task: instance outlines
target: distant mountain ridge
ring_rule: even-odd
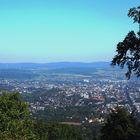
[[[57,62],[53,63],[0,63],[0,69],[53,69],[68,68],[86,68],[84,67],[89,68],[106,68],[110,67],[110,62],[94,62],[90,63],[80,62]]]

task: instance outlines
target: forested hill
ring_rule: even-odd
[[[58,62],[54,63],[0,63],[0,69],[37,69],[44,68],[51,69],[66,68],[86,68],[84,67],[89,68],[106,68],[110,67],[110,62],[96,62],[90,63],[74,62]]]

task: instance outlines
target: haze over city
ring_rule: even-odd
[[[118,0],[114,1],[110,0],[109,1],[101,0],[66,0],[29,0],[20,1],[18,0],[0,0],[0,20],[1,18],[0,27],[0,62],[7,62],[11,63],[20,62],[39,62],[43,63],[49,62],[72,61],[84,62],[105,61],[110,61],[115,54],[116,44],[124,38],[127,33],[133,29],[136,29],[136,25],[127,17],[128,8],[138,5],[138,1],[128,0]]]

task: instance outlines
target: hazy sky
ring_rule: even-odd
[[[138,28],[127,16],[128,9],[134,6],[138,6],[140,1],[138,0],[0,0],[0,62],[42,62],[75,61],[91,62],[96,61],[110,61],[114,54],[116,48],[116,44],[123,39],[128,32],[128,31]]]

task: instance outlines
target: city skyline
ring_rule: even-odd
[[[104,0],[85,0],[87,1],[81,0],[72,0],[68,1],[64,0],[51,0],[53,1],[45,0],[33,0],[28,1],[26,0],[22,1],[14,0],[0,0],[0,16],[1,20],[0,25],[0,62],[6,63],[29,62],[39,63],[56,62],[84,62],[107,61],[111,61],[111,60],[115,53],[117,43],[123,40],[127,33],[132,30],[137,30],[137,27],[130,18],[127,17],[128,9],[138,5],[138,1],[123,0],[123,3],[121,0],[113,1],[109,0],[108,3]]]

